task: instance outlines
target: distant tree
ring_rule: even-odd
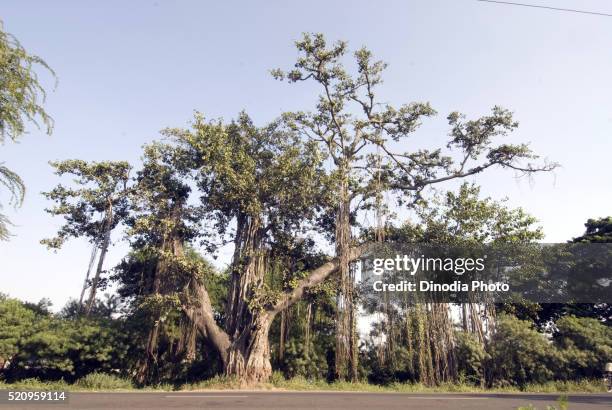
[[[541,304],[537,313],[536,323],[541,327],[545,328],[563,316],[572,315],[579,317],[589,317],[597,319],[608,326],[612,326],[612,304],[608,303],[550,303],[548,304]],[[573,238],[570,243],[586,244],[590,243],[599,244],[603,244],[612,243],[612,217],[601,217],[603,218],[588,219],[585,225],[585,231],[583,235]],[[604,247],[599,249],[603,252],[612,253],[612,248],[604,245],[599,245]],[[578,273],[583,276],[581,280],[585,281],[584,272]],[[603,262],[603,253],[600,258]],[[580,261],[579,260],[572,261],[576,263]]]
[[[586,229],[583,235],[572,240],[572,242],[579,243],[607,243],[612,244],[612,217],[603,217],[596,219],[589,219],[585,224]],[[612,305],[609,303],[599,303],[597,304],[576,304],[566,307],[566,312],[571,313],[577,316],[598,318],[597,319],[612,327]],[[612,248],[606,247],[606,251],[610,253]]]
[[[0,20],[0,145],[4,144],[6,140],[16,141],[26,132],[26,123],[31,122],[40,128],[41,126],[45,128],[47,133],[51,134],[53,126],[53,121],[42,106],[46,96],[45,90],[40,83],[34,67],[39,66],[56,76],[53,71],[44,60],[37,56],[29,54],[15,37],[3,30],[2,22]],[[9,190],[9,204],[18,207],[23,203],[25,192],[25,184],[19,176],[0,162],[0,184]],[[6,216],[0,213],[0,240],[6,240],[11,236],[8,227],[10,223]]]
[[[90,312],[89,316],[94,319],[111,319],[115,316],[121,313],[120,299],[119,296],[113,294],[105,293],[103,298],[97,298]],[[77,299],[70,299],[58,314],[59,317],[67,319],[76,319],[80,317],[82,313],[81,307]]]
[[[578,243],[612,243],[612,217],[604,217],[606,218],[590,219],[585,223],[586,230],[583,235],[575,238],[571,241]]]
[[[110,244],[112,230],[127,216],[128,208],[128,184],[131,167],[127,162],[121,161],[88,162],[81,160],[67,160],[50,163],[55,169],[58,176],[70,175],[74,177],[72,186],[57,185],[53,190],[43,193],[46,198],[55,202],[55,206],[45,210],[52,215],[63,216],[65,221],[54,238],[41,240],[41,243],[52,249],[60,249],[67,239],[83,237],[93,244],[93,248],[85,280],[79,301],[79,305],[83,305],[83,300],[86,289],[90,289],[89,295],[85,308],[87,316],[94,306],[96,293],[101,279],[105,257]],[[100,254],[93,278],[90,284],[89,279],[98,250]]]

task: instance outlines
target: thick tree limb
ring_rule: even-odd
[[[211,302],[207,291],[203,285],[194,280],[193,284],[194,296],[200,306],[188,306],[183,304],[182,309],[189,319],[194,322],[198,330],[206,340],[210,341],[218,351],[224,363],[227,363],[228,351],[231,343],[228,335],[224,330],[219,327],[215,321]]]
[[[295,288],[290,291],[286,292],[283,296],[269,311],[275,314],[286,308],[301,299],[306,289],[317,285],[321,283],[339,268],[340,262],[340,258],[334,258],[314,270],[305,278],[301,280]],[[351,248],[349,252],[349,263],[357,259],[366,253],[375,244],[371,243],[367,243]]]

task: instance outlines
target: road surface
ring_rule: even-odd
[[[0,409],[149,409],[349,409],[353,410],[362,409],[376,410],[381,409],[466,409],[475,410],[494,409],[498,410],[507,409],[515,410],[520,406],[532,405],[539,409],[546,409],[546,405],[555,405],[558,394],[428,394],[332,392],[290,392],[208,391],[206,392],[102,393],[70,393],[68,403],[54,405],[32,404],[28,405],[0,404]],[[594,409],[612,409],[612,394],[569,394],[568,398],[569,402],[569,410]]]

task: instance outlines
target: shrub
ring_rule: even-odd
[[[596,319],[590,318],[580,318],[573,316],[567,316],[560,319],[555,323],[557,330],[554,337],[555,344],[559,347],[564,366],[561,370],[559,376],[563,378],[587,378],[601,377],[605,363],[612,360],[612,328],[604,325]]]
[[[324,357],[316,352],[314,344],[310,343],[308,351],[305,349],[303,344],[293,339],[288,345],[285,354],[284,362],[287,378],[291,379],[300,376],[309,379],[321,379],[325,378],[328,372],[328,368],[327,363]]]
[[[14,356],[8,372],[8,379],[13,380],[36,377],[45,380],[57,380],[62,379],[71,382],[95,371],[109,371],[114,368],[120,367],[125,357],[125,344],[122,335],[117,328],[90,320],[70,320],[51,317],[44,317],[36,321],[33,326],[33,332],[20,338],[18,342],[19,350]]]
[[[490,358],[488,369],[490,373],[490,382],[495,386],[513,385],[524,386],[529,383],[544,383],[553,379],[560,360],[560,356],[554,345],[542,334],[538,333],[531,322],[523,321],[507,315],[501,315],[497,323],[496,331],[490,342]]]
[[[490,358],[489,354],[485,351],[484,346],[479,343],[474,334],[463,332],[456,332],[456,338],[457,342],[456,349],[459,376],[461,380],[474,385],[482,384],[484,380],[484,366],[486,361]]]

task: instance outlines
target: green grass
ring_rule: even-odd
[[[134,385],[130,380],[113,375],[101,373],[92,373],[80,379],[75,384],[79,387],[88,390],[108,390],[133,389]]]
[[[329,383],[319,380],[310,380],[300,377],[286,380],[281,373],[275,372],[268,383],[263,383],[255,385],[244,385],[236,379],[220,376],[199,382],[175,386],[168,384],[138,388],[129,379],[101,373],[92,373],[71,384],[61,381],[48,382],[35,379],[26,379],[11,384],[0,382],[0,389],[39,390],[98,391],[181,391],[250,389],[259,390],[320,391],[385,392],[420,393],[514,393],[519,392],[538,393],[593,393],[606,391],[603,382],[586,380],[573,382],[562,381],[528,385],[521,389],[514,387],[508,387],[492,389],[484,389],[472,385],[459,383],[453,384],[449,383],[431,387],[416,383],[395,383],[384,386],[370,384],[362,382],[353,383],[349,382],[341,382]]]
[[[42,381],[35,378],[25,379],[11,383],[0,381],[0,389],[27,390],[49,390],[80,391],[170,391],[175,390],[171,384],[162,384],[154,386],[148,386],[144,388],[137,388],[130,379],[102,373],[92,373],[71,384],[62,380],[58,381]]]
[[[281,380],[272,385],[278,389],[306,391],[310,390],[333,391],[350,391],[383,392],[422,393],[467,393],[471,392],[478,393],[514,393],[518,392],[533,393],[593,393],[606,391],[604,382],[587,380],[575,382],[561,381],[542,384],[530,384],[521,389],[517,387],[510,387],[487,389],[468,384],[456,383],[447,383],[432,387],[417,383],[394,383],[384,386],[362,383],[339,382],[329,383],[322,381],[310,381],[303,378],[296,378],[288,380]]]
[[[62,380],[58,381],[41,381],[38,379],[25,379],[12,383],[5,383],[0,381],[0,389],[28,390],[73,390],[73,385],[69,384]]]

